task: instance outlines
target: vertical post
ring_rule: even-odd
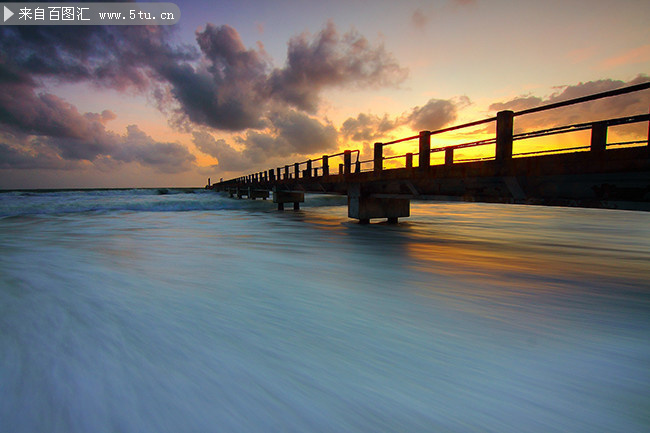
[[[381,172],[383,169],[383,144],[379,142],[374,144],[374,171],[377,172]]]
[[[431,145],[430,141],[431,131],[421,131],[419,134],[419,169],[428,169],[430,165],[430,153]]]
[[[340,163],[339,166],[339,175],[343,175],[344,171],[344,164]]]
[[[285,172],[284,179],[287,180],[289,179],[289,165],[285,165],[285,170],[284,170]]]
[[[312,177],[312,163],[311,159],[309,159],[306,164],[307,165],[306,170],[307,177]]]
[[[275,173],[274,169],[269,169],[268,173],[269,179],[271,182],[275,181]]]
[[[454,149],[452,148],[449,148],[445,149],[445,165],[452,165],[454,156],[453,157]]]
[[[601,152],[606,150],[607,136],[607,127],[608,127],[606,122],[596,122],[592,124],[591,135],[591,146],[590,150],[593,152]]]
[[[299,179],[300,175],[299,171],[300,171],[299,165],[300,165],[299,163],[295,163],[294,166],[295,179]]]
[[[210,182],[211,180],[212,179],[208,178],[208,183],[207,181],[208,186],[210,186]]]
[[[276,176],[278,181],[282,180],[281,179],[281,168],[277,167],[279,168],[276,168]]]
[[[506,110],[497,113],[496,138],[496,153],[495,157],[497,161],[502,162],[508,161],[512,159],[513,145],[513,137],[514,111]]]
[[[344,153],[344,173],[347,177],[351,172],[351,151],[349,150],[345,150]]]
[[[413,166],[413,153],[407,153],[406,156],[406,168],[411,169]]]
[[[323,176],[328,176],[329,174],[329,170],[328,155],[323,155],[322,160]]]

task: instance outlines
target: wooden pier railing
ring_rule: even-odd
[[[519,111],[500,111],[493,117],[431,131],[422,131],[417,135],[386,142],[374,143],[373,159],[360,160],[360,150],[349,150],[246,175],[206,186],[211,189],[227,191],[242,197],[256,198],[255,190],[274,191],[274,200],[281,206],[283,192],[293,192],[287,200],[296,200],[296,192],[314,192],[348,194],[349,199],[357,197],[381,209],[364,214],[373,218],[386,217],[394,221],[405,213],[403,200],[414,198],[447,199],[451,197],[474,200],[535,203],[540,204],[562,204],[563,194],[543,193],[552,187],[531,184],[557,182],[566,186],[568,182],[593,184],[580,194],[566,195],[567,204],[595,206],[650,209],[650,173],[648,164],[650,125],[646,139],[614,143],[607,143],[608,128],[650,121],[650,114],[644,113],[623,117],[579,123],[514,134],[514,118],[605,98],[642,91],[650,88],[650,82],[636,85]],[[588,130],[592,132],[589,145],[554,148],[513,154],[513,144],[518,141]],[[432,147],[432,139],[445,133],[491,125],[495,130],[493,137],[452,145]],[[457,159],[457,150],[494,145],[494,153],[471,159]],[[383,151],[394,144],[417,141],[417,152],[386,156]],[[431,165],[431,155],[439,152],[444,153],[444,164]],[[618,202],[611,206],[596,191],[600,189],[609,191],[608,200]],[[383,210],[392,206],[402,209],[397,217]],[[459,189],[456,184],[462,179],[476,185]],[[393,162],[404,160],[402,166],[386,168],[385,161]],[[350,211],[350,215],[364,222],[369,219]],[[476,193],[481,189],[504,189],[483,194]],[[611,182],[622,182],[623,186],[607,187]],[[536,177],[529,182],[525,181],[532,175]],[[525,183],[526,188],[514,184]],[[636,190],[636,197],[629,189]],[[637,204],[624,205],[631,201]],[[569,179],[573,175],[581,177]]]

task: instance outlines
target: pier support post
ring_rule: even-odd
[[[273,193],[273,202],[278,204],[278,210],[284,210],[284,203],[293,203],[294,210],[299,210],[300,208],[299,202],[304,202],[304,192],[300,191],[285,191],[274,188]]]
[[[377,198],[363,193],[359,183],[349,185],[348,192],[348,217],[358,219],[360,224],[367,224],[373,218],[387,218],[389,223],[397,223],[400,217],[410,217],[410,200],[405,198]]]
[[[607,138],[607,130],[608,126],[606,122],[596,122],[592,124],[591,135],[591,145],[590,150],[593,152],[602,152],[606,150]]]
[[[285,168],[284,173],[285,171],[284,179],[287,180],[290,178],[289,175],[289,165],[285,165]]]
[[[306,177],[311,178],[312,176],[312,163],[311,159],[307,161],[306,166]]]
[[[449,148],[445,149],[445,165],[452,165],[453,163],[454,153],[454,149],[452,148]]]
[[[497,113],[496,138],[496,152],[495,159],[499,162],[505,162],[512,159],[513,147],[513,137],[514,111],[506,110]]]
[[[406,156],[406,162],[405,164],[406,168],[411,169],[413,166],[413,153],[407,153]]]
[[[421,131],[419,134],[419,168],[423,170],[430,168],[430,155],[431,145],[430,141],[431,133],[430,131]]]
[[[329,176],[329,168],[328,155],[323,155],[322,160],[323,176]]]
[[[248,198],[252,200],[254,200],[257,198],[261,198],[265,200],[269,197],[269,191],[266,189],[257,189],[249,186],[248,191]]]
[[[347,177],[351,172],[351,151],[349,150],[345,150],[344,153],[344,173]]]
[[[374,144],[374,171],[377,172],[381,172],[383,169],[383,144],[379,142]]]
[[[300,177],[300,165],[299,163],[295,163],[294,166],[295,179],[299,179]]]
[[[277,168],[276,169],[276,177],[279,182],[281,179],[281,168],[279,167]]]

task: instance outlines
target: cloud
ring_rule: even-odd
[[[136,163],[167,172],[189,169],[194,163],[194,157],[182,145],[155,141],[134,124],[123,135],[106,130],[106,124],[116,116],[110,109],[99,113],[82,113],[73,105],[46,89],[59,84],[84,82],[98,87],[149,94],[176,125],[242,132],[239,140],[242,150],[236,150],[223,141],[201,135],[193,136],[197,148],[220,159],[220,165],[238,167],[258,161],[269,152],[281,156],[299,155],[334,150],[337,145],[338,133],[332,123],[313,118],[324,89],[335,87],[363,87],[398,86],[409,74],[381,44],[374,44],[354,30],[342,35],[330,21],[318,35],[302,34],[289,40],[286,65],[276,68],[260,42],[254,49],[246,47],[235,29],[227,25],[217,26],[209,24],[196,32],[196,46],[174,44],[174,28],[135,26],[5,26],[0,28],[0,133],[5,164],[21,167],[63,168],[86,164],[111,164]]]
[[[129,126],[125,135],[120,135],[107,130],[105,124],[116,117],[109,109],[99,113],[80,113],[75,106],[44,89],[44,83],[52,84],[85,81],[97,86],[121,90],[132,89],[143,91],[149,89],[153,80],[157,80],[156,70],[167,64],[176,64],[198,58],[198,51],[185,46],[173,47],[167,43],[170,33],[164,26],[152,27],[130,26],[83,26],[72,28],[52,26],[5,26],[0,29],[0,132],[3,139],[0,150],[3,158],[2,168],[38,168],[71,170],[93,164],[100,166],[133,162],[167,173],[187,170],[193,166],[194,158],[184,146],[176,143],[157,142],[133,125]]]
[[[205,131],[197,131],[193,133],[194,143],[202,152],[215,157],[219,160],[218,166],[221,171],[234,171],[241,170],[265,163],[271,163],[277,159],[285,159],[292,156],[332,152],[337,148],[338,132],[329,122],[323,123],[316,119],[296,110],[289,109],[283,111],[271,113],[270,118],[271,126],[266,130],[262,132],[250,130],[244,136],[234,139],[243,150],[237,150],[223,139],[216,139],[209,133]]]
[[[345,137],[350,138],[355,141],[372,141],[376,139],[385,137],[386,134],[399,126],[402,122],[399,118],[391,121],[385,113],[383,117],[370,114],[361,113],[355,118],[351,117],[344,121],[341,128],[341,132]]]
[[[334,150],[337,146],[337,130],[328,122],[324,124],[318,120],[303,113],[293,110],[288,110],[280,113],[273,113],[270,117],[271,122],[278,133],[277,136],[278,140],[284,144],[287,154],[309,154]]]
[[[186,147],[177,143],[165,142],[158,142],[140,130],[137,125],[129,125],[125,136],[120,137],[121,139],[113,151],[109,156],[114,160],[127,163],[132,162],[136,162],[143,166],[153,167],[161,172],[168,173],[175,173],[187,171],[194,167],[195,157],[190,153]]]
[[[166,63],[157,67],[157,71],[171,86],[171,93],[180,105],[180,113],[185,115],[196,124],[226,130],[240,130],[263,127],[262,118],[268,98],[262,92],[269,66],[264,52],[245,48],[236,30],[226,24],[219,27],[209,24],[203,30],[196,33],[198,44],[208,66],[202,67],[195,67],[189,64]]]
[[[366,87],[396,86],[406,78],[408,71],[400,67],[382,45],[372,46],[367,39],[355,32],[340,35],[333,23],[329,22],[323,30],[313,38],[306,33],[290,39],[286,65],[282,68],[272,68],[271,60],[261,44],[255,49],[245,47],[238,32],[228,25],[217,26],[209,24],[195,35],[203,57],[203,64],[197,66],[186,63],[167,62],[156,66],[156,72],[170,86],[169,93],[179,105],[177,114],[185,117],[195,124],[230,131],[243,131],[250,128],[261,130],[268,126],[270,112],[292,107],[312,113],[317,109],[322,91],[329,87],[343,87],[347,86]],[[165,95],[161,94],[160,101]]]
[[[322,31],[311,40],[307,33],[290,39],[286,66],[281,69],[275,69],[270,76],[268,82],[270,95],[285,101],[297,108],[310,112],[314,112],[318,104],[320,91],[326,87],[355,85],[361,87],[371,87],[396,86],[406,79],[408,72],[405,68],[400,67],[394,58],[385,49],[383,45],[372,46],[366,38],[353,31],[340,35],[331,20]]]
[[[158,143],[134,125],[129,126],[124,136],[108,131],[105,126],[107,122],[115,118],[115,114],[108,110],[98,113],[79,113],[76,107],[56,96],[48,93],[37,93],[30,83],[19,82],[12,84],[3,83],[2,87],[4,91],[0,93],[0,129],[5,139],[0,153],[3,157],[3,168],[35,168],[68,169],[78,168],[82,162],[96,162],[109,160],[116,163],[136,162],[144,166],[152,167],[163,172],[176,172],[190,169],[195,159],[184,146],[176,143]]]
[[[35,152],[33,147],[39,147],[37,143],[32,146],[21,146],[11,145],[4,142],[0,142],[0,169],[67,169],[80,168],[81,165],[75,161],[67,161],[59,157],[53,150],[46,147],[39,152]]]
[[[226,171],[237,171],[249,169],[252,163],[250,159],[241,152],[233,148],[223,139],[216,139],[209,133],[205,131],[193,131],[193,141],[197,148],[202,152],[218,159],[218,167]]]
[[[455,103],[450,100],[430,99],[423,107],[415,107],[407,118],[408,123],[416,130],[434,130],[439,129],[452,122],[457,119],[457,108]]]
[[[89,81],[97,85],[122,90],[130,87],[144,91],[148,88],[151,78],[149,72],[155,69],[160,63],[185,61],[199,59],[197,50],[186,45],[173,46],[167,42],[173,31],[165,26],[76,26],[72,28],[64,26],[1,26],[0,31],[0,50],[4,55],[1,60],[4,67],[8,66],[18,73],[32,77],[47,78],[62,82]]]
[[[352,140],[366,143],[380,139],[385,139],[387,134],[401,126],[410,126],[414,131],[441,129],[456,120],[458,111],[471,103],[468,97],[462,96],[446,100],[440,99],[431,99],[424,105],[415,107],[392,120],[385,114],[381,117],[376,115],[361,113],[356,117],[351,117],[344,121],[340,131],[343,136]]]
[[[289,109],[285,111],[272,113],[270,119],[272,126],[269,132],[262,133],[255,131],[250,131],[239,142],[245,146],[244,154],[254,163],[258,163],[270,158],[295,156],[329,152],[337,148],[337,140],[338,134],[335,128],[329,123],[323,124],[318,120],[298,111]]]
[[[552,110],[518,118],[516,123],[521,127],[532,128],[591,121],[602,119],[620,117],[647,112],[647,99],[643,92],[634,93],[606,98],[560,109]],[[558,91],[545,98],[529,95],[522,96],[503,102],[497,102],[490,105],[489,110],[494,111],[511,110],[515,112],[543,105],[554,103],[642,83],[648,81],[650,77],[642,74],[627,82],[619,80],[605,79],[580,83],[573,85],[559,87]]]

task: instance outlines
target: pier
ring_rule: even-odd
[[[254,199],[272,197],[279,210],[284,210],[286,203],[298,210],[307,193],[341,194],[348,196],[348,216],[364,224],[381,217],[391,223],[410,216],[410,200],[458,200],[483,202],[539,205],[590,207],[650,211],[650,125],[646,138],[631,141],[608,142],[609,128],[650,122],[650,114],[646,112],[624,117],[603,119],[525,132],[515,132],[515,120],[524,116],[548,111],[596,100],[643,91],[650,88],[650,82],[519,111],[501,111],[494,117],[432,131],[422,131],[417,135],[387,142],[375,142],[372,160],[360,160],[360,150],[349,150],[254,173],[205,186],[209,189],[228,192],[231,197]],[[457,131],[469,131],[480,126],[494,131],[490,138],[453,145],[435,146],[435,139],[442,134]],[[513,145],[520,141],[560,135],[562,146],[530,152],[513,153]],[[483,147],[488,155],[473,159],[458,159],[457,152],[462,149]],[[397,155],[388,154],[391,145],[408,142],[412,143],[414,152]],[[588,142],[575,144],[575,133],[586,130],[590,135]],[[441,162],[432,164],[432,156]]]

